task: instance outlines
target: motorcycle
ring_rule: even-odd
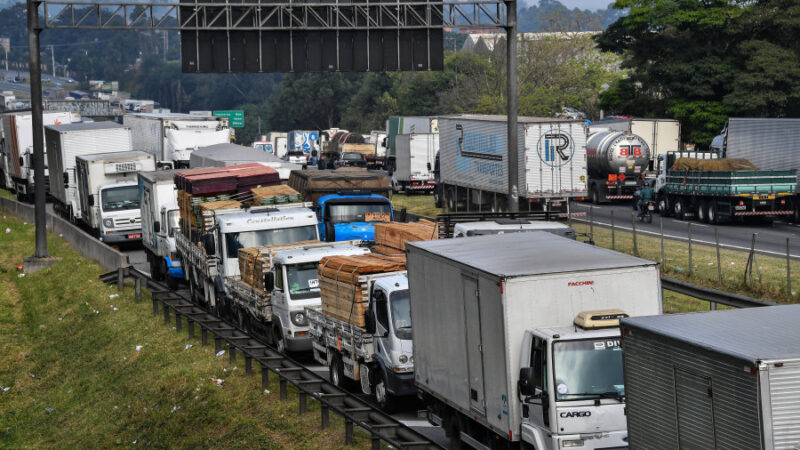
[[[642,207],[642,212],[637,216],[640,222],[652,223],[652,215],[655,208],[655,201],[646,201],[648,202],[643,202]]]

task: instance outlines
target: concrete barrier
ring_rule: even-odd
[[[59,235],[84,256],[96,261],[107,270],[115,270],[121,267],[126,267],[130,265],[128,256],[108,246],[69,222],[54,214],[47,212],[46,224],[49,231]],[[34,223],[34,209],[32,205],[21,203],[12,199],[0,197],[0,210],[30,223]]]

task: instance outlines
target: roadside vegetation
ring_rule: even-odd
[[[58,236],[48,235],[49,254],[63,259],[54,266],[33,275],[24,275],[16,268],[34,249],[34,227],[5,214],[0,221],[0,349],[0,447],[15,448],[144,446],[164,448],[230,447],[241,448],[345,448],[343,421],[332,412],[330,428],[320,431],[319,404],[309,400],[308,413],[299,417],[295,393],[290,386],[289,401],[280,402],[277,377],[272,376],[268,392],[262,391],[258,367],[246,377],[242,358],[231,364],[227,353],[217,357],[212,346],[201,346],[199,338],[191,341],[152,315],[152,306],[146,290],[142,303],[135,303],[131,285],[122,292],[97,280],[104,270],[92,261],[83,258]],[[356,447],[363,448],[370,442],[364,433],[356,432]]]

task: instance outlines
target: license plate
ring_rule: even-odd
[[[766,205],[769,203],[766,201],[759,201],[758,204],[761,205]]]
[[[740,211],[745,210],[748,208],[745,206],[737,206],[739,205],[735,206],[735,210]]]
[[[309,279],[308,282],[309,287],[312,288],[318,288],[319,286],[319,284],[318,279]]]
[[[141,238],[141,234],[130,234],[126,236],[128,237],[126,238],[131,239],[139,239]]]
[[[648,205],[648,210],[652,211],[654,210],[654,206],[652,205]]]

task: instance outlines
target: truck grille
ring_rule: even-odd
[[[139,226],[141,223],[141,217],[135,217],[133,218],[115,218],[114,221],[115,228],[119,227],[119,228]]]

